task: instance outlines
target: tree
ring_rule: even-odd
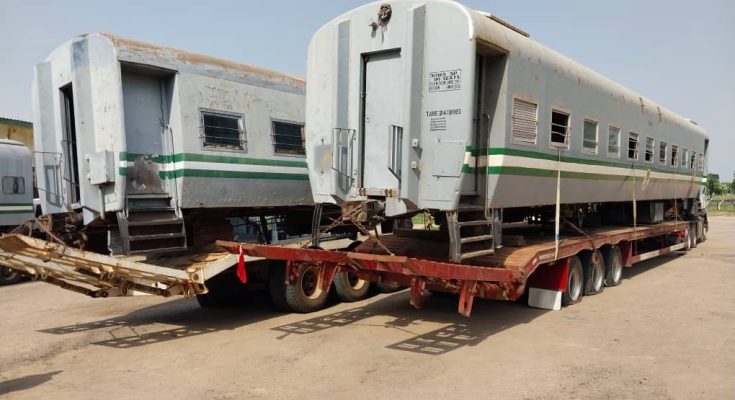
[[[707,193],[710,195],[717,195],[721,194],[721,190],[720,183],[719,174],[709,173],[707,175]]]

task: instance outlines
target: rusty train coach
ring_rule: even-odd
[[[301,79],[273,71],[104,34],[90,34],[77,37],[59,47],[43,62],[35,66],[34,103],[35,107],[38,181],[44,213],[65,218],[59,225],[68,231],[57,233],[73,236],[75,227],[84,230],[88,248],[108,248],[115,254],[147,254],[185,249],[188,242],[217,234],[226,236],[232,228],[225,217],[242,216],[252,212],[274,215],[284,210],[305,212],[308,232],[312,202],[306,169],[302,130],[304,122],[304,83]]]
[[[294,276],[303,263],[322,263],[327,281],[333,268],[354,268],[371,281],[394,280],[412,288],[412,303],[420,306],[425,288],[460,293],[459,311],[468,316],[475,296],[513,300],[530,289],[531,303],[552,308],[579,301],[583,294],[600,293],[605,285],[620,285],[622,268],[646,258],[695,245],[704,238],[707,224],[702,195],[702,177],[706,169],[708,138],[703,129],[691,121],[532,40],[526,32],[488,13],[475,11],[453,1],[410,1],[368,4],[333,19],[314,35],[308,50],[306,133],[309,174],[315,202],[341,205],[343,221],[369,229],[399,220],[391,234],[376,234],[353,252],[343,253],[247,246],[247,253],[290,261]],[[412,229],[407,220],[418,213],[428,213],[438,224],[439,230]]]

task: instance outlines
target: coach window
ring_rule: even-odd
[[[659,145],[659,163],[663,165],[666,165],[667,157],[667,142],[663,141],[661,141]]]
[[[620,158],[620,136],[621,130],[618,128],[613,126],[609,126],[608,137],[608,144],[607,155],[611,157]]]
[[[692,151],[690,156],[690,160],[689,169],[694,170],[695,170],[697,153],[693,151]]]
[[[681,161],[681,167],[685,169],[687,168],[688,154],[688,149],[684,148],[683,148],[681,152],[682,152]]]
[[[238,115],[229,114],[217,112],[201,111],[201,137],[203,140],[203,146],[208,148],[213,147],[234,150],[246,150],[247,141],[242,117]]]
[[[598,148],[598,124],[596,121],[584,119],[583,140],[583,152],[589,154],[597,154]]]
[[[672,144],[671,147],[671,157],[670,166],[676,168],[678,165],[678,146]]]
[[[537,104],[519,99],[515,98],[513,101],[512,128],[512,135],[511,142],[517,144],[532,145],[536,145],[538,124],[537,111]]]
[[[272,125],[274,150],[275,154],[284,155],[288,155],[305,156],[305,146],[304,139],[303,124],[285,122],[277,121],[273,121]]]
[[[634,160],[638,160],[639,142],[639,136],[637,133],[629,132],[628,143],[628,159]]]
[[[2,178],[2,192],[9,195],[16,194],[25,194],[25,181],[23,177],[17,177],[7,176]]]
[[[552,110],[550,146],[557,148],[568,148],[569,138],[569,125],[570,115],[560,111]]]
[[[655,139],[651,137],[646,137],[646,144],[644,157],[645,161],[649,163],[653,163],[654,161]]]

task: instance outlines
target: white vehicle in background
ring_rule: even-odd
[[[16,141],[0,139],[0,146],[0,233],[6,232],[21,224],[34,216],[32,165],[32,156],[30,150],[21,143]],[[19,274],[4,265],[0,265],[0,285],[15,283],[21,278]]]

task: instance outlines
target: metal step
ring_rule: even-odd
[[[457,212],[467,212],[484,211],[485,207],[481,205],[459,205],[457,210],[459,211]]]
[[[463,221],[457,222],[457,227],[462,227],[481,226],[487,226],[492,225],[492,221],[490,220],[476,220],[472,221]]]
[[[137,235],[130,236],[130,242],[139,241],[163,240],[185,238],[185,235],[182,233],[165,233],[161,234]]]
[[[495,253],[494,249],[485,249],[487,250],[482,250],[465,253],[460,254],[461,261],[466,259],[479,257],[483,256],[492,255]]]
[[[461,238],[460,243],[463,244],[473,243],[486,241],[493,240],[493,235],[480,235],[478,236],[474,236]]]
[[[161,220],[137,221],[128,221],[128,226],[131,227],[156,226],[161,225],[177,225],[181,223],[181,220],[177,219],[163,219]]]
[[[127,212],[118,212],[118,226],[119,238],[111,236],[110,247],[112,251],[127,255],[133,255],[163,253],[182,251],[187,249],[186,233],[183,219],[178,216],[174,208],[161,206],[164,204],[155,204],[155,200],[162,200],[168,203],[170,197],[160,196],[147,196],[142,198],[143,208],[129,208]],[[129,200],[127,205],[131,206],[135,201]]]
[[[160,248],[143,250],[139,250],[131,251],[129,255],[147,255],[154,254],[169,253],[182,252],[188,249],[185,247],[169,247],[165,248]]]

